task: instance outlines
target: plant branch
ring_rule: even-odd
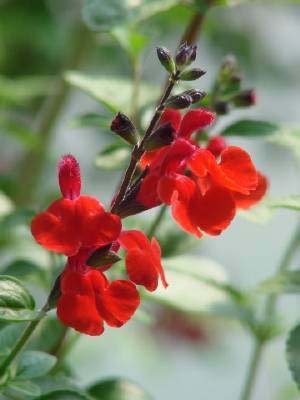
[[[134,148],[132,152],[131,159],[123,178],[119,189],[112,206],[110,211],[114,212],[118,206],[125,196],[135,172],[138,163],[145,151],[144,146],[146,141],[156,127],[160,117],[165,107],[165,102],[169,97],[175,84],[177,83],[179,76],[178,72],[174,75],[170,76],[168,85],[163,94],[161,98],[149,125],[142,140]]]
[[[245,381],[240,400],[250,400],[251,398],[255,383],[259,365],[262,357],[263,351],[270,338],[265,339],[258,336],[257,334],[255,338],[255,343],[252,355],[250,361]],[[293,235],[283,256],[281,260],[277,269],[278,272],[282,272],[286,271],[289,267],[291,263],[293,257],[296,251],[300,244],[300,230],[298,226],[294,235]],[[273,323],[276,312],[276,305],[279,295],[280,294],[270,294],[267,298],[266,303],[263,321],[261,322],[264,327]]]
[[[11,364],[15,359],[19,353],[23,348],[40,322],[46,315],[46,314],[48,310],[48,302],[41,310],[39,314],[35,320],[31,321],[25,329],[23,333],[16,343],[15,346],[7,357],[2,363],[0,366],[0,376],[2,376]]]

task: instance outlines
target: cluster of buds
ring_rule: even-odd
[[[179,80],[187,81],[191,81],[196,80],[203,76],[206,72],[199,68],[186,69],[189,65],[195,61],[197,54],[197,46],[194,45],[190,46],[183,42],[179,47],[177,51],[174,59],[168,49],[164,47],[157,47],[157,55],[160,62],[163,67],[170,73],[175,76]]]
[[[237,61],[232,57],[228,57],[222,64],[212,91],[212,107],[217,114],[222,115],[228,114],[231,107],[248,107],[256,104],[256,97],[254,89],[241,89],[242,79]]]

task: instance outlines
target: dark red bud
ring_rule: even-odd
[[[204,91],[199,90],[195,89],[191,89],[189,90],[184,92],[183,94],[188,95],[192,98],[192,104],[196,103],[203,99],[206,95],[206,92]]]
[[[180,74],[180,80],[187,81],[191,81],[196,80],[203,76],[206,72],[199,68],[194,68],[185,71]]]
[[[229,110],[229,106],[228,102],[222,101],[216,101],[213,107],[215,111],[218,115],[224,115],[228,114]]]
[[[164,146],[169,145],[174,141],[175,137],[175,130],[170,122],[169,122],[161,126],[160,127],[152,133],[146,141],[144,145],[145,150],[149,151],[150,150],[158,149]]]
[[[183,109],[188,107],[193,103],[193,99],[190,94],[185,93],[181,93],[183,94],[173,96],[169,98],[169,99],[166,103],[166,107],[177,109]]]
[[[254,90],[252,89],[248,90],[243,90],[233,97],[233,102],[236,107],[244,107],[251,106],[256,104],[256,94]]]
[[[131,121],[126,115],[119,112],[113,120],[111,124],[111,130],[121,137],[126,141],[131,144],[135,145],[138,141],[138,139],[135,127]]]
[[[172,74],[173,74],[176,72],[176,68],[175,63],[168,49],[164,47],[157,47],[157,50],[156,48],[158,58],[161,64],[166,70]]]

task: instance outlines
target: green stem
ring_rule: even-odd
[[[150,226],[149,231],[148,229],[147,236],[150,238],[152,238],[156,232],[158,228],[163,220],[167,210],[167,205],[164,205],[160,207],[160,209],[155,218]]]
[[[270,339],[262,339],[257,335],[255,338],[255,343],[252,355],[250,361],[245,381],[240,400],[250,400],[253,392],[256,380],[258,369],[262,356],[263,351],[266,345]],[[281,260],[277,269],[278,272],[283,272],[289,268],[294,254],[300,244],[300,230],[298,226],[296,231],[288,245],[288,246]],[[272,323],[274,319],[276,312],[276,306],[279,294],[272,294],[267,297],[264,316],[262,323],[262,325],[267,325]]]
[[[254,348],[251,357],[247,373],[247,379],[246,379],[242,394],[240,398],[242,400],[249,400],[251,397],[254,387],[254,383],[255,383],[258,370],[258,368],[262,355],[263,348],[264,344],[260,339],[256,338]]]
[[[41,310],[36,320],[31,321],[25,329],[23,333],[16,343],[10,354],[8,356],[2,363],[0,367],[0,376],[2,376],[17,356],[23,348],[40,322],[46,315],[48,308],[48,304],[41,309]]]

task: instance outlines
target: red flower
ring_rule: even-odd
[[[120,236],[119,239],[120,244],[126,249],[127,253],[125,262],[128,275],[131,281],[138,285],[143,285],[150,291],[154,291],[158,285],[158,278],[160,278],[164,287],[168,286],[161,263],[161,252],[159,244],[155,238],[151,238],[151,243],[143,232],[135,230],[123,231]]]
[[[172,209],[172,215],[185,231],[201,237],[203,231],[211,235],[218,235],[228,226],[235,215],[237,208],[246,208],[258,202],[263,196],[267,188],[266,178],[261,176],[256,170],[249,155],[243,149],[233,146],[227,147],[222,137],[214,137],[209,143],[207,149],[200,148],[190,137],[193,132],[202,128],[213,121],[214,115],[205,109],[189,111],[180,122],[178,110],[166,110],[160,120],[164,122],[171,122],[177,129],[177,138],[172,144],[145,156],[142,165],[148,164],[147,174],[142,183],[136,199],[144,206],[150,208],[163,203],[170,205]],[[220,162],[215,158],[220,156]]]
[[[104,321],[111,327],[120,327],[130,319],[136,310],[140,303],[140,299],[139,294],[134,284],[125,280],[116,280],[110,283],[108,281],[102,272],[81,264],[74,267],[75,260],[70,259],[60,279],[61,294],[57,306],[57,316],[65,325],[69,326],[82,333],[95,336],[103,333],[104,329],[103,325]]]
[[[88,196],[80,196],[80,189],[81,185],[79,165],[73,156],[66,155],[59,164],[59,184],[64,198],[54,201],[45,212],[38,214],[33,220],[31,226],[32,233],[37,242],[48,250],[64,254],[67,256],[75,255],[81,247],[99,247],[108,244],[117,239],[121,230],[121,225],[120,218],[116,215],[105,211],[101,203],[95,198]]]
[[[167,286],[160,260],[160,246],[154,238],[150,242],[142,232],[136,231],[126,231],[121,234],[121,222],[119,216],[104,211],[103,207],[96,198],[80,195],[81,182],[79,165],[73,156],[68,155],[63,158],[59,165],[59,184],[64,198],[54,201],[46,211],[39,214],[33,219],[31,227],[32,233],[38,243],[49,250],[64,254],[69,257],[68,262],[60,278],[60,286],[61,294],[57,306],[57,315],[62,322],[80,332],[92,335],[100,335],[104,330],[103,326],[104,322],[113,327],[120,327],[132,317],[140,302],[140,297],[135,285],[143,285],[150,290],[156,290],[159,275],[164,285]],[[102,272],[110,268],[112,264],[102,266],[101,271],[94,269],[87,265],[87,260],[95,250],[103,250],[103,257],[110,251],[118,252],[120,244],[127,250],[126,265],[129,277],[132,282],[125,280],[116,280],[110,283]]]

